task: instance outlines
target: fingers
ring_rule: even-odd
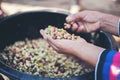
[[[68,23],[75,22],[79,20],[84,20],[85,15],[86,17],[87,11],[82,11],[80,12],[75,14],[69,15],[66,19],[66,20]]]
[[[65,24],[64,28],[67,29],[71,29],[72,31],[76,31],[78,27],[79,27],[77,23],[73,23],[69,24]]]
[[[51,37],[52,36],[47,36],[46,39],[48,43],[56,49],[58,48],[56,47],[60,47],[59,46],[58,42]]]
[[[69,23],[77,21],[79,18],[78,17],[78,13],[70,15],[66,18],[67,23],[68,22]]]
[[[43,28],[42,30],[41,28],[40,33],[43,37],[45,40],[47,38],[46,33],[45,35]]]
[[[71,28],[71,25],[69,24],[65,24],[64,28],[67,29]]]
[[[66,19],[67,23],[69,23],[74,22],[78,20],[77,14],[72,14],[74,15],[69,15]]]
[[[73,23],[72,28],[71,26],[72,31],[76,31],[77,33],[81,32],[85,32],[85,28],[84,30],[85,27],[83,23],[81,22],[77,22],[79,23]]]
[[[45,34],[43,29],[41,29],[40,32],[44,39],[48,42],[50,46],[54,48],[57,52],[60,52],[58,48],[56,47],[60,47],[59,46],[56,40],[52,39],[52,37],[48,35]]]
[[[53,43],[48,42],[51,47],[55,50],[60,53],[60,51],[57,47],[52,44]]]
[[[54,45],[55,43],[53,42],[55,42],[52,38],[51,36],[45,34],[43,29],[41,29],[40,32],[44,39],[50,43]]]
[[[83,22],[75,22],[77,23],[67,24],[64,26],[66,29],[70,29],[74,32],[78,32],[76,33],[83,32],[88,32],[89,31],[88,28],[87,23]]]
[[[80,12],[75,14],[69,15],[66,19],[66,20],[68,24],[67,26],[66,24],[65,28],[67,29],[71,29],[72,31],[76,31],[77,33],[82,32],[87,32],[88,31],[86,25],[83,24],[86,22],[84,19],[86,15],[87,15],[89,11],[82,11]],[[68,25],[70,24],[71,24],[73,25]]]
[[[71,29],[73,30],[71,31],[76,31],[78,28],[79,27],[77,23],[73,23]]]

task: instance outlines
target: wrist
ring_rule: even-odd
[[[118,35],[118,25],[119,17],[108,14],[103,14],[101,18],[100,19],[100,30],[108,32],[115,35]]]
[[[77,52],[77,56],[81,59],[93,65],[94,67],[96,65],[98,58],[98,57],[101,52],[102,51],[105,49],[94,45],[90,43],[88,43],[84,45],[80,48],[79,49]]]
[[[118,35],[120,38],[120,20],[119,18],[118,25]]]

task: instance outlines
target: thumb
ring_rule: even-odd
[[[49,35],[47,35],[45,34],[43,29],[41,29],[40,32],[44,39],[51,45],[57,46],[58,43],[55,41],[57,40],[55,40]]]

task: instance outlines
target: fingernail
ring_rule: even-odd
[[[72,18],[73,17],[69,16],[65,19],[68,21],[72,20]]]
[[[45,35],[43,36],[45,40],[47,40],[47,36]]]
[[[43,34],[43,30],[41,28],[40,32],[42,36]]]
[[[66,26],[63,27],[66,28],[66,29],[71,27],[70,26],[68,23]]]

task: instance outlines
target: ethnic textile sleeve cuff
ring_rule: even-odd
[[[119,18],[118,25],[118,35],[120,38],[120,20]]]
[[[116,53],[118,53],[117,51],[113,50],[104,50],[104,52],[103,50],[99,56],[98,62],[97,62],[95,70],[95,80],[117,80],[115,79],[111,79],[114,78],[110,76],[113,76],[109,73],[111,73],[111,67],[113,64],[113,60],[115,59],[120,59],[115,57],[116,54],[119,56],[120,55]],[[116,62],[114,61],[115,64],[119,62],[118,61]]]

